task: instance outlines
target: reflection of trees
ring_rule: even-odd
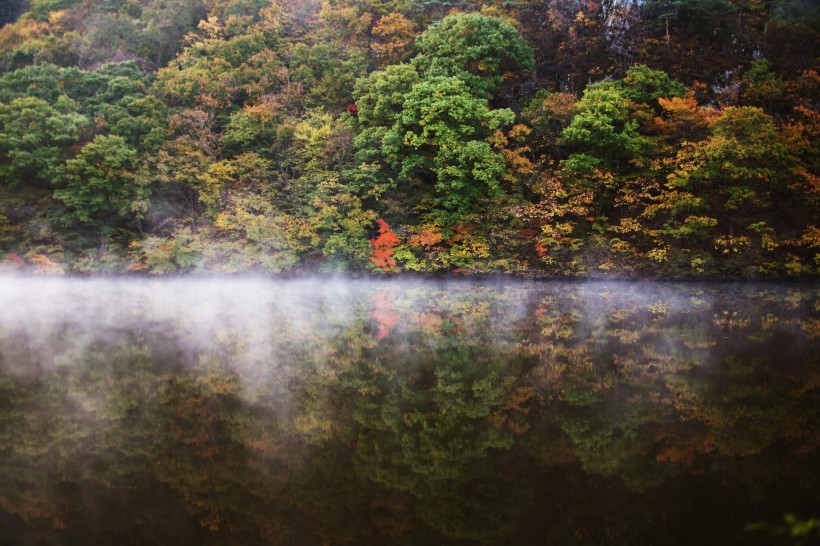
[[[746,292],[712,300],[712,295],[694,290],[684,303],[676,297],[654,300],[609,297],[606,288],[594,298],[579,298],[579,292],[545,298],[533,313],[536,325],[531,352],[541,357],[541,364],[535,371],[544,405],[532,425],[540,432],[559,427],[571,444],[560,451],[541,446],[545,433],[531,443],[542,462],[566,465],[570,451],[590,475],[619,477],[634,492],[654,490],[660,495],[679,491],[683,484],[701,480],[741,496],[744,489],[758,502],[767,501],[797,507],[811,499],[811,485],[816,478],[811,459],[817,452],[817,389],[804,381],[817,375],[812,370],[811,346],[818,343],[806,339],[806,307],[814,304],[812,296],[790,304],[788,294]],[[611,300],[598,308],[585,308],[578,299]],[[785,489],[793,492],[780,500],[770,492]],[[648,506],[644,516],[651,518],[654,508]],[[720,502],[714,503],[715,513],[722,509]]]
[[[476,538],[497,536],[514,525],[527,489],[514,486],[501,454],[512,446],[512,434],[503,424],[504,406],[512,381],[503,377],[505,359],[490,347],[473,339],[469,345],[458,333],[454,324],[437,335],[434,343],[419,344],[426,348],[407,356],[407,368],[397,370],[378,362],[391,362],[391,349],[372,366],[362,366],[344,380],[346,388],[362,396],[355,397],[354,414],[358,431],[356,439],[356,462],[358,471],[364,476],[392,490],[405,492],[419,500],[418,515],[429,524],[449,536],[459,538]]]
[[[27,365],[40,366],[39,349],[22,338],[18,346],[11,340],[2,340],[3,356],[14,353],[16,374],[3,375],[0,382],[6,404],[0,411],[0,472],[5,477],[0,486],[0,508],[19,516],[26,523],[26,529],[45,544],[146,544],[147,535],[159,542],[180,543],[207,538],[187,515],[185,504],[162,484],[156,473],[159,449],[165,440],[156,420],[157,390],[169,375],[162,369],[169,355],[155,339],[146,340],[138,333],[126,334],[116,343],[102,343],[68,327],[46,342],[63,349],[56,359],[57,369],[44,369],[34,376],[18,375]]]
[[[529,487],[515,484],[503,454],[512,444],[512,433],[529,395],[518,393],[518,398],[511,403],[507,396],[517,389],[512,375],[518,357],[494,344],[490,320],[505,320],[507,316],[492,318],[490,301],[475,299],[473,295],[423,289],[398,295],[394,290],[380,290],[371,297],[360,322],[355,322],[319,345],[312,361],[319,366],[317,376],[307,381],[298,402],[307,402],[314,416],[333,414],[334,423],[344,423],[348,414],[351,419],[347,429],[337,431],[350,447],[357,474],[368,483],[388,492],[390,501],[379,501],[379,519],[382,530],[396,541],[407,522],[418,517],[438,533],[461,538],[494,537],[514,525]],[[343,406],[316,404],[317,392],[324,392],[324,400],[346,400]],[[499,509],[499,498],[507,499]],[[419,537],[417,530],[409,536]]]
[[[612,287],[582,289],[561,295],[550,294],[540,302],[533,313],[537,334],[534,338],[533,350],[542,360],[536,372],[542,388],[542,396],[548,400],[545,418],[556,423],[571,442],[572,451],[587,472],[601,476],[619,476],[638,491],[659,485],[679,472],[679,468],[658,454],[657,433],[675,423],[674,411],[664,401],[663,377],[696,361],[703,356],[685,346],[687,335],[700,335],[698,322],[685,316],[676,316],[673,322],[666,323],[668,302],[647,299],[638,294],[615,295]]]
[[[740,289],[721,296],[695,286],[662,287],[645,292],[625,286],[596,284],[440,290],[435,288],[360,290],[341,306],[321,300],[321,312],[292,326],[287,307],[275,308],[258,329],[247,321],[221,327],[199,345],[181,342],[182,324],[162,322],[137,328],[110,327],[98,336],[67,324],[48,332],[35,345],[24,333],[0,331],[0,506],[45,544],[99,543],[294,544],[536,543],[589,542],[603,535],[620,542],[667,544],[700,538],[692,520],[725,524],[723,539],[752,521],[780,521],[783,510],[817,509],[818,394],[816,292]],[[727,504],[740,506],[729,520],[718,522]],[[52,362],[46,363],[42,343],[57,348]]]

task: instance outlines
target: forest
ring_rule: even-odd
[[[819,8],[811,0],[92,0],[7,0],[0,9],[0,269],[58,274],[121,273],[161,275],[209,272],[397,274],[506,274],[541,277],[815,279],[820,271],[820,137]]]

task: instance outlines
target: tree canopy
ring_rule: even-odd
[[[143,1],[40,0],[9,3],[0,16],[0,254],[5,266],[31,268],[57,263],[66,271],[348,271],[371,274],[412,271],[462,274],[500,272],[542,276],[809,277],[818,275],[818,137],[817,10],[804,4],[726,0],[620,2],[494,1],[213,0]]]

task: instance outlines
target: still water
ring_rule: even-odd
[[[606,545],[810,544],[812,519],[820,516],[820,288],[809,285],[606,283],[528,283],[218,280],[100,280],[0,277],[0,545],[256,545],[434,545],[555,544]]]

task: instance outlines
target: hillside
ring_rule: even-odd
[[[815,278],[820,271],[819,86],[820,16],[813,2],[768,0],[358,0],[11,0],[0,9],[0,268],[56,273],[131,272],[158,274],[201,272],[506,273],[557,277],[644,276],[656,278]]]

